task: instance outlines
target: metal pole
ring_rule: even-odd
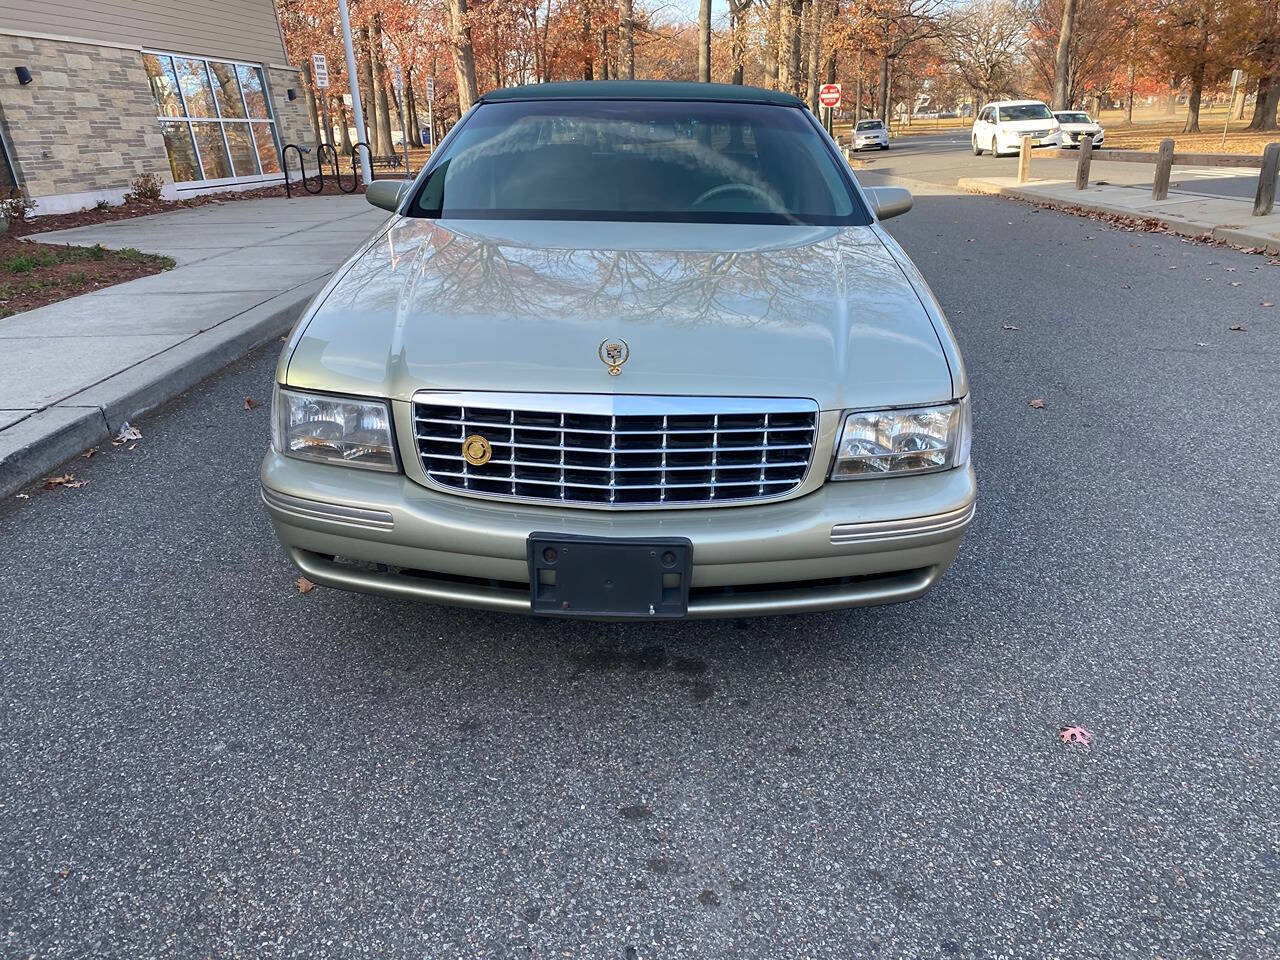
[[[357,139],[360,140],[365,127],[357,76],[357,65],[352,40],[347,0],[338,0],[338,6],[344,45]],[[373,178],[368,150],[357,150],[360,156],[361,174],[365,184],[371,183]]]

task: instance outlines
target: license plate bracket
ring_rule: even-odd
[[[644,539],[608,538],[535,532],[527,538],[532,613],[540,615],[629,619],[679,618],[687,615],[692,563],[692,543],[686,538],[664,538]]]

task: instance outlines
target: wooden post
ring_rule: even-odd
[[[1031,142],[1032,138],[1024,135],[1021,139],[1019,155],[1018,173],[1017,178],[1019,183],[1025,183],[1030,180],[1031,146]]]
[[[1277,177],[1280,173],[1280,142],[1272,142],[1264,149],[1256,194],[1252,214],[1256,216],[1265,216],[1272,212],[1275,200],[1277,184]]]
[[[1081,140],[1079,147],[1079,155],[1075,184],[1076,190],[1085,190],[1088,185],[1089,174],[1093,144],[1093,137],[1089,136]]]
[[[1167,200],[1174,149],[1174,139],[1163,139],[1160,143],[1156,164],[1156,168],[1152,191],[1152,200]]]

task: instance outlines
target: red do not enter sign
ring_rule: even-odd
[[[823,107],[832,108],[838,107],[841,101],[841,85],[837,83],[823,84],[819,89],[818,98],[820,103]]]

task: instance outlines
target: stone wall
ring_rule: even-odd
[[[316,160],[314,149],[318,142],[318,132],[311,120],[301,74],[298,69],[267,66],[266,70],[272,109],[275,116],[281,147],[293,142],[312,149],[312,153],[307,155],[306,164],[309,173],[314,171]],[[298,169],[297,154],[290,150],[288,160],[291,175]],[[292,101],[288,100],[287,91],[294,88],[298,96]]]
[[[121,195],[139,173],[153,173],[171,182],[170,169],[140,53],[135,50],[0,34],[0,96],[17,175],[32,198],[59,195]],[[14,66],[28,66],[34,81],[25,86],[18,84]]]

